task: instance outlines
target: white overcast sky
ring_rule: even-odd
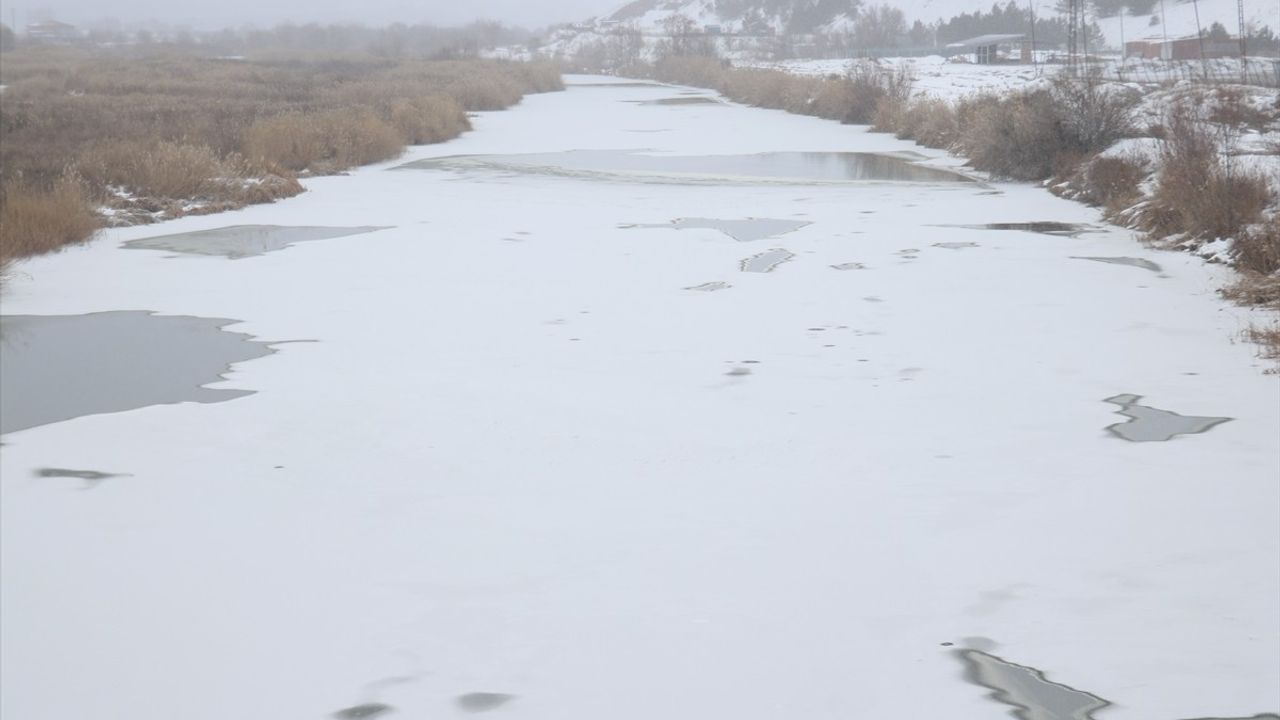
[[[606,14],[624,4],[626,0],[350,0],[343,2],[332,0],[115,0],[4,0],[1,4],[4,23],[11,23],[13,10],[20,24],[39,19],[55,19],[76,24],[89,24],[102,18],[115,18],[125,23],[158,22],[173,25],[187,24],[199,29],[207,29],[245,25],[268,26],[283,22],[308,23],[331,23],[354,22],[369,25],[383,25],[395,22],[452,25],[479,19],[488,19],[532,27]]]

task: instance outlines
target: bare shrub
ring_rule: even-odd
[[[809,114],[826,119],[843,120],[854,101],[852,85],[839,76],[834,76],[817,80],[813,90],[813,98]]]
[[[1143,227],[1156,239],[1177,235],[1193,239],[1235,238],[1248,226],[1256,223],[1271,199],[1271,190],[1265,178],[1241,168],[1219,150],[1230,141],[1217,136],[1213,128],[1195,116],[1192,110],[1180,104],[1167,116],[1162,147],[1161,168],[1153,195],[1144,214]]]
[[[1081,169],[1083,193],[1081,199],[1092,205],[1104,207],[1108,215],[1113,215],[1131,207],[1143,197],[1141,184],[1151,172],[1147,164],[1136,158],[1105,156],[1097,156],[1083,165]]]
[[[802,110],[804,99],[795,97],[794,88],[800,84],[795,76],[777,70],[749,69],[734,69],[723,73],[718,82],[720,91],[733,100],[754,106],[778,109],[787,109],[789,105],[798,112]]]
[[[929,147],[946,149],[955,145],[959,137],[958,113],[951,104],[943,100],[927,96],[919,96],[905,101],[889,97],[883,98],[877,108],[874,130],[892,133],[898,138],[912,140]]]
[[[1280,108],[1274,107],[1270,110],[1249,103],[1244,89],[1237,86],[1226,86],[1213,89],[1213,94],[1205,100],[1209,110],[1206,119],[1210,122],[1228,126],[1251,129],[1262,133],[1280,117]]]
[[[1247,228],[1236,236],[1230,253],[1234,266],[1241,270],[1268,276],[1280,274],[1280,212],[1272,215],[1263,222]],[[1279,293],[1276,300],[1280,300]]]
[[[962,118],[959,145],[974,167],[1000,177],[1024,180],[1039,180],[1049,177],[1056,169],[1058,157],[1068,150],[1062,136],[1062,128],[1053,96],[1048,91],[1038,90],[1008,96],[982,95],[962,101],[959,112]]]
[[[881,102],[905,103],[910,94],[913,81],[908,71],[902,67],[895,69],[884,68],[869,60],[852,64],[846,73],[845,80],[849,85],[849,102],[842,121],[851,124],[871,124]]]
[[[69,244],[82,242],[90,238],[98,227],[98,219],[91,207],[79,179],[72,176],[64,176],[47,188],[29,185],[17,179],[6,182],[3,186],[0,207],[0,269],[7,267],[10,262],[18,258],[47,253]]]
[[[1026,180],[1041,180],[1056,174],[1069,174],[1082,162],[1131,132],[1130,110],[1133,99],[1096,81],[1059,76],[1047,89],[1037,89],[1004,97],[986,95],[964,101],[958,111],[960,116],[960,145],[976,167],[998,176]]]
[[[1131,112],[1137,98],[1123,87],[1101,82],[1095,78],[1074,78],[1064,73],[1056,76],[1050,85],[1050,93],[1056,103],[1056,114],[1060,122],[1064,143],[1071,152],[1087,155],[1105,150],[1118,140],[1133,134]]]
[[[1280,324],[1274,324],[1269,326],[1252,326],[1243,333],[1244,339],[1259,346],[1258,356],[1264,359],[1280,361]],[[1266,374],[1280,374],[1280,366],[1268,370]]]

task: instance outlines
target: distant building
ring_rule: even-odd
[[[1022,62],[1033,62],[1032,45],[1025,34],[993,34],[980,36],[947,45],[948,50],[958,53],[972,53],[977,64],[991,64],[1016,57]]]
[[[56,43],[65,43],[79,41],[83,36],[74,25],[51,20],[28,24],[26,28],[26,39],[31,42]]]
[[[1214,58],[1240,57],[1239,40],[1218,41],[1193,36],[1167,40],[1156,38],[1127,42],[1125,46],[1125,56],[1131,58],[1174,60],[1201,60],[1201,50],[1203,46],[1203,58]]]
[[[723,29],[721,25],[714,24],[704,25],[704,33],[708,35],[720,35],[723,33]]]

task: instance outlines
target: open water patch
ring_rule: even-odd
[[[955,171],[923,165],[902,158],[884,154],[847,152],[774,152],[734,155],[655,155],[636,150],[575,150],[563,152],[498,155],[466,155],[421,159],[391,169],[400,170],[498,171],[585,178],[600,177],[638,181],[689,184],[737,182],[742,183],[781,182],[794,184],[876,182],[941,184],[976,183],[974,179]]]
[[[641,101],[631,101],[641,105],[654,106],[696,106],[701,105],[724,106],[724,102],[712,97],[696,95],[675,97]]]
[[[1031,667],[1015,664],[990,653],[975,649],[965,649],[957,652],[966,667],[966,677],[970,682],[991,690],[990,697],[1000,703],[1017,708],[1013,715],[1024,720],[1092,720],[1096,711],[1111,706],[1110,702],[1095,695],[1047,679],[1044,672]]]
[[[811,224],[810,222],[781,219],[763,218],[729,219],[699,218],[679,218],[667,224],[638,224],[622,226],[626,228],[651,229],[710,229],[717,230],[737,241],[746,242],[774,238],[796,231]]]
[[[1164,442],[1184,434],[1200,434],[1233,419],[1228,417],[1206,417],[1188,416],[1139,404],[1142,396],[1130,394],[1121,394],[1103,400],[1122,408],[1116,412],[1127,417],[1128,421],[1111,425],[1106,428],[1111,434],[1131,442]]]
[[[458,696],[456,702],[460,709],[472,713],[479,713],[495,710],[509,703],[515,699],[514,695],[504,693],[482,692],[474,692]]]
[[[283,249],[300,242],[338,238],[369,233],[390,228],[378,226],[341,227],[278,226],[268,225],[240,225],[206,230],[158,236],[124,242],[124,248],[157,250],[207,256],[219,256],[231,259],[239,259],[257,256]]]
[[[1142,258],[1126,257],[1101,257],[1079,256],[1070,256],[1074,259],[1086,260],[1105,263],[1132,266],[1158,273],[1163,271],[1162,267],[1158,264]]]
[[[793,259],[795,254],[785,249],[775,248],[742,260],[740,264],[740,269],[745,272],[769,273],[773,271],[780,265]]]
[[[995,701],[1013,708],[1012,715],[1021,720],[1097,720],[1097,712],[1114,704],[1094,694],[1048,679],[1045,672],[1033,667],[1016,664],[988,652],[991,647],[981,649],[972,648],[955,651],[965,666],[965,678],[970,682],[990,690],[989,697]],[[1247,717],[1198,717],[1193,720],[1280,720],[1280,715],[1273,713],[1262,713]]]
[[[656,83],[637,81],[620,81],[616,82],[565,82],[566,87],[591,87],[614,88],[635,88],[640,87],[651,88],[664,87],[663,85]]]
[[[346,708],[333,713],[331,717],[340,720],[365,720],[379,717],[393,712],[394,708],[388,704],[376,703],[367,703]]]
[[[1091,230],[1091,226],[1054,221],[1034,221],[1030,222],[1003,222],[979,224],[950,224],[936,225],[932,227],[943,227],[981,230],[1016,231],[1067,237],[1073,237]]]
[[[233,364],[267,356],[276,351],[267,343],[255,340],[250,335],[222,329],[239,321],[229,319],[157,315],[144,311],[117,311],[81,315],[51,316],[18,315],[0,316],[0,435],[85,416],[184,402],[219,403],[254,394],[248,390],[212,389],[203,386],[222,380]]]

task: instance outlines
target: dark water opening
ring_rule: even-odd
[[[971,682],[990,690],[990,697],[997,702],[1015,708],[1010,714],[1021,720],[1095,720],[1097,711],[1110,707],[1113,703],[1091,693],[1047,679],[1045,672],[1032,667],[1016,664],[978,648],[954,651],[965,665],[965,678]],[[1280,720],[1280,715],[1273,713],[1263,713],[1248,717],[1201,717],[1194,720]]]
[[[668,98],[663,98],[655,100],[639,101],[634,101],[641,105],[660,106],[683,106],[704,105],[723,106],[726,104],[713,97],[694,95],[689,96]]]
[[[381,703],[367,703],[354,706],[336,712],[331,716],[339,720],[364,720],[370,718],[375,718],[391,712],[395,709],[392,706]]]
[[[1204,433],[1216,426],[1233,420],[1229,417],[1207,417],[1185,416],[1172,412],[1138,404],[1143,396],[1128,394],[1122,394],[1105,399],[1104,402],[1118,405],[1121,409],[1116,412],[1129,418],[1126,422],[1115,424],[1105,428],[1114,435],[1132,442],[1159,442],[1168,441],[1179,435]]]
[[[158,250],[208,256],[218,256],[235,259],[257,256],[286,248],[298,242],[336,238],[368,233],[389,228],[375,226],[353,227],[319,227],[252,225],[243,225],[159,236],[124,242],[124,248]]]
[[[581,177],[599,176],[646,181],[689,183],[712,182],[780,182],[803,183],[888,182],[947,184],[977,182],[955,171],[920,165],[903,158],[882,154],[842,152],[773,152],[738,155],[652,155],[632,150],[576,150],[567,152],[500,155],[471,155],[424,159],[405,164],[392,169],[472,171],[481,170]]]
[[[1031,222],[1006,222],[969,225],[962,224],[956,225],[934,225],[934,227],[941,227],[986,230],[1011,231],[1018,231],[1050,235],[1072,237],[1091,230],[1090,226],[1054,221],[1035,221]]]
[[[35,471],[35,476],[43,478],[61,478],[80,479],[88,481],[98,481],[123,476],[120,474],[89,470],[78,470],[59,468],[41,468]]]
[[[597,87],[620,88],[651,87],[664,87],[662,84],[638,81],[619,81],[617,82],[600,82],[566,83],[566,87],[572,88],[581,87]]]
[[[202,386],[219,381],[234,363],[260,358],[275,352],[268,344],[252,339],[250,335],[222,330],[236,320],[182,316],[159,316],[140,310],[65,316],[0,316],[0,433],[12,432],[89,415],[126,411],[154,405],[184,402],[216,403],[251,395],[247,390],[211,389]]]
[[[1079,256],[1072,256],[1072,259],[1078,259],[1113,264],[1132,266],[1158,273],[1162,272],[1162,267],[1158,264],[1146,259],[1130,257],[1101,257]]]
[[[701,218],[679,218],[668,224],[647,224],[625,225],[624,228],[650,229],[712,229],[717,230],[740,242],[747,242],[778,237],[798,230],[811,224],[805,221],[765,218],[727,219]]]
[[[474,713],[491,711],[499,708],[514,700],[515,696],[505,693],[475,692],[462,695],[456,698],[457,705],[464,711]]]
[[[1027,720],[1091,720],[1095,711],[1107,707],[1111,703],[1090,693],[1048,680],[1042,671],[1029,667],[1015,664],[981,650],[968,649],[957,651],[966,668],[966,677],[971,682],[991,690],[990,696],[998,702],[1017,708],[1014,716]]]

